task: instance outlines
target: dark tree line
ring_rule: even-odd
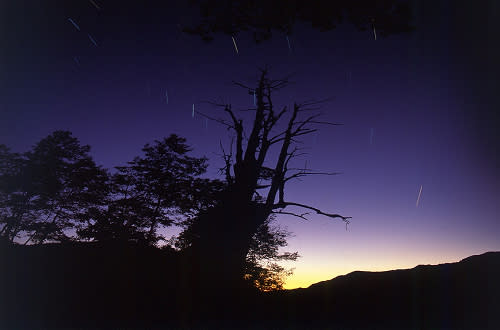
[[[310,211],[349,223],[349,217],[324,212],[312,206],[285,199],[285,185],[291,180],[310,175],[334,175],[339,173],[319,172],[292,166],[293,159],[303,154],[296,144],[302,136],[316,132],[314,125],[340,125],[319,120],[320,113],[313,113],[318,102],[294,103],[291,109],[285,106],[278,110],[272,101],[272,94],[288,84],[288,79],[271,80],[267,68],[261,71],[256,87],[235,83],[256,97],[255,116],[247,134],[243,123],[228,104],[219,104],[229,116],[230,120],[218,119],[203,115],[224,125],[236,135],[227,153],[223,148],[225,181],[207,179],[199,177],[207,171],[207,159],[188,156],[189,149],[184,138],[172,135],[143,148],[143,156],[135,158],[124,166],[118,166],[114,174],[96,165],[89,154],[90,146],[81,146],[78,140],[66,131],[56,131],[35,145],[32,150],[23,154],[13,153],[5,146],[0,147],[0,240],[11,243],[24,240],[23,244],[37,244],[73,241],[124,242],[158,247],[165,238],[160,233],[160,229],[175,225],[181,225],[185,229],[174,243],[186,261],[184,272],[192,275],[193,287],[218,289],[222,287],[235,291],[248,287],[249,282],[263,290],[280,289],[287,271],[276,263],[281,260],[297,260],[297,253],[280,253],[279,248],[286,246],[287,232],[271,225],[274,214],[292,215],[304,219]],[[307,213],[298,213],[286,210],[290,207],[307,209]],[[268,151],[275,146],[279,151],[274,155]]]
[[[143,147],[143,156],[136,157],[125,166],[118,166],[114,174],[95,163],[89,153],[91,147],[83,145],[69,131],[55,131],[35,145],[32,150],[21,154],[12,152],[4,145],[0,145],[0,241],[9,244],[42,244],[52,242],[91,241],[96,242],[138,244],[157,247],[168,241],[159,231],[173,225],[180,225],[186,229],[175,242],[176,249],[183,250],[191,244],[188,238],[192,230],[194,220],[199,213],[213,207],[226,186],[224,182],[200,177],[208,166],[206,158],[195,158],[187,155],[191,150],[186,143],[186,139],[174,135]],[[247,258],[247,279],[262,290],[282,289],[284,278],[289,272],[274,262],[280,260],[296,260],[297,254],[290,253],[280,254],[278,248],[286,246],[287,232],[271,226],[269,220],[260,228],[253,241],[253,247]]]
[[[171,136],[161,141],[156,141],[152,146],[148,144],[141,150],[145,153],[143,157],[137,157],[126,166],[119,166],[115,168],[119,171],[110,177],[109,187],[110,191],[105,208],[94,208],[86,221],[88,225],[78,231],[80,236],[88,239],[107,240],[123,240],[141,242],[155,246],[165,238],[158,235],[158,230],[178,223],[181,216],[192,216],[201,210],[209,207],[216,198],[215,194],[223,188],[223,182],[216,180],[203,179],[199,177],[205,172],[208,165],[206,158],[194,158],[186,155],[190,150],[186,144],[186,140],[175,135]]]
[[[35,145],[31,150],[23,154],[13,153],[3,144],[0,148],[0,217],[1,230],[0,236],[3,241],[14,242],[16,238],[25,237],[24,244],[33,243],[43,243],[47,241],[64,241],[71,240],[66,231],[76,228],[77,224],[84,219],[89,210],[95,207],[101,207],[108,194],[108,173],[97,165],[89,155],[90,146],[80,146],[79,141],[68,132],[62,131],[56,131]]]
[[[186,139],[174,135],[144,146],[142,157],[136,157],[113,173],[95,164],[89,153],[91,147],[82,145],[68,131],[57,131],[37,143],[32,150],[23,154],[13,153],[5,146],[0,146],[0,240],[11,243],[23,240],[22,244],[42,244],[46,242],[93,241],[109,243],[124,242],[158,247],[165,240],[160,229],[179,224],[184,230],[174,243],[186,261],[183,273],[190,274],[193,291],[196,287],[218,290],[222,287],[235,292],[248,287],[248,282],[263,290],[281,289],[286,271],[276,261],[297,259],[297,253],[280,253],[279,248],[286,246],[287,232],[271,225],[274,214],[283,214],[304,218],[310,211],[349,223],[349,217],[325,212],[312,206],[285,199],[285,185],[291,180],[310,175],[334,175],[339,173],[319,172],[292,166],[293,159],[304,154],[296,145],[302,136],[316,132],[315,125],[340,125],[335,123],[321,121],[314,107],[318,102],[294,103],[291,109],[286,106],[279,109],[272,101],[272,94],[288,84],[288,79],[271,80],[267,69],[262,69],[256,87],[235,83],[255,95],[256,107],[248,110],[255,113],[252,125],[246,128],[229,104],[219,104],[229,116],[230,121],[204,116],[225,126],[236,135],[228,151],[222,149],[225,165],[221,170],[225,177],[225,181],[202,178],[208,166],[207,159],[190,157]],[[307,209],[306,213],[289,212],[288,207]],[[269,152],[273,146],[279,150],[274,155]]]

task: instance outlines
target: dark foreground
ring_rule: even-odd
[[[85,329],[155,329],[183,329],[388,329],[500,329],[500,252],[491,252],[467,258],[460,262],[433,266],[419,266],[412,269],[383,272],[355,272],[313,285],[308,288],[265,294],[247,290],[239,292],[225,292],[223,287],[203,290],[193,283],[191,261],[180,257],[175,251],[129,246],[105,246],[81,243],[68,245],[20,246],[2,247],[0,253],[0,329],[52,329],[56,328]]]

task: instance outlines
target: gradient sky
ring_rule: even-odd
[[[232,84],[233,80],[252,85],[257,82],[259,66],[271,65],[270,77],[277,79],[292,74],[293,84],[274,94],[274,103],[279,107],[308,100],[333,99],[321,107],[325,120],[344,123],[335,127],[322,126],[320,133],[303,139],[310,155],[297,160],[296,164],[302,166],[307,158],[310,168],[322,171],[341,171],[343,175],[311,177],[291,183],[285,191],[286,200],[313,205],[325,211],[353,217],[348,228],[340,221],[311,214],[309,222],[289,216],[280,216],[278,222],[294,233],[286,250],[300,252],[300,261],[288,264],[296,272],[287,281],[286,288],[302,287],[356,270],[386,270],[457,261],[470,255],[500,250],[500,225],[498,217],[500,201],[498,118],[497,78],[500,71],[499,32],[500,4],[496,1],[412,1],[417,30],[414,34],[374,39],[372,31],[356,32],[350,25],[322,33],[300,24],[289,38],[291,51],[284,34],[275,33],[270,41],[256,46],[249,33],[236,36],[237,54],[230,36],[218,35],[210,45],[195,36],[181,35],[178,25],[193,22],[193,12],[181,1],[137,2],[93,0],[100,10],[90,1],[18,1],[0,3],[0,142],[21,153],[55,130],[70,130],[82,143],[91,145],[94,159],[106,168],[121,165],[139,155],[143,145],[174,133],[186,138],[196,156],[206,155],[210,160],[209,177],[217,177],[217,168],[221,166],[219,139],[227,146],[230,139],[225,128],[198,115],[192,118],[192,108],[215,117],[225,118],[223,111],[202,101],[230,102],[235,110],[253,107],[253,97],[245,90]],[[240,116],[250,122],[249,112],[241,112]],[[421,185],[422,191],[418,207],[416,203]],[[78,26],[80,31],[69,21],[70,17]]]

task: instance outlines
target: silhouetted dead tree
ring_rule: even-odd
[[[200,272],[203,282],[227,288],[238,287],[244,275],[244,264],[253,236],[259,227],[272,213],[293,215],[305,219],[307,213],[299,214],[283,210],[289,206],[304,208],[322,215],[349,223],[350,217],[325,212],[315,207],[285,199],[285,184],[291,180],[309,175],[334,175],[339,173],[314,172],[304,168],[293,168],[289,166],[292,159],[301,155],[300,148],[294,147],[294,143],[298,142],[297,138],[317,131],[312,125],[322,124],[335,126],[340,124],[318,120],[319,114],[307,114],[317,109],[311,107],[321,102],[294,103],[292,110],[286,107],[276,110],[272,100],[272,93],[288,85],[288,79],[270,80],[268,76],[268,69],[264,68],[261,72],[257,88],[251,88],[240,83],[236,84],[249,90],[251,94],[255,93],[256,100],[255,115],[250,134],[246,140],[246,150],[244,147],[245,133],[242,119],[237,118],[230,105],[211,103],[223,107],[231,120],[216,119],[199,112],[199,114],[224,125],[236,134],[235,154],[233,155],[233,140],[228,154],[222,147],[225,167],[220,170],[226,175],[227,188],[217,206],[198,216],[198,233],[194,233],[197,238],[192,244],[192,249],[199,258]],[[281,146],[273,169],[263,164],[269,157],[269,149],[274,145]],[[285,129],[275,132],[280,119],[287,113],[291,113]],[[266,197],[258,192],[264,189],[268,189]]]

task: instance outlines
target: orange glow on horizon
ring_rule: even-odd
[[[376,259],[365,257],[363,261],[355,264],[349,262],[348,264],[328,267],[327,265],[315,267],[311,264],[306,265],[296,268],[296,272],[286,279],[283,288],[289,290],[299,288],[306,288],[313,284],[323,281],[328,281],[338,276],[345,275],[355,271],[366,271],[379,272],[402,269],[411,269],[419,265],[434,265],[457,262],[469,256],[481,254],[488,251],[481,251],[483,252],[472,253],[456,256],[439,257],[435,256],[426,258],[420,255],[409,256],[400,261],[386,259],[385,262],[376,263]]]

